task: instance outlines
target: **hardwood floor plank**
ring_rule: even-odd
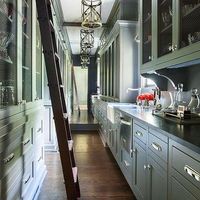
[[[76,134],[73,134],[74,145],[74,149],[76,161],[78,167],[79,179],[81,192],[81,196],[80,200],[136,200],[132,192],[120,170],[111,153],[107,148],[104,148],[100,138],[97,132],[88,132],[80,133],[76,132]],[[48,174],[45,180],[39,196],[39,200],[61,200],[66,199],[66,197],[59,155],[58,153],[46,153],[46,161],[48,172]]]

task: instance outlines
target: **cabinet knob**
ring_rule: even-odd
[[[135,147],[132,151],[133,153],[137,153],[135,152],[137,151]]]
[[[149,163],[147,166],[148,170],[151,170],[151,165]]]

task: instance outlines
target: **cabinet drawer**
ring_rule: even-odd
[[[166,162],[168,161],[168,144],[162,141],[162,140],[155,136],[150,133],[149,134],[148,143],[148,147],[149,149],[163,160]]]
[[[34,177],[34,163],[33,158],[32,160],[25,164],[25,170],[22,181],[22,198],[27,191],[29,187],[33,181]]]
[[[190,150],[187,151],[185,147],[185,149],[179,149],[178,147],[172,146],[172,156],[171,160],[172,164],[172,167],[181,174],[188,180],[194,184],[194,185],[200,189],[200,155],[196,155],[195,157],[195,153],[193,154],[191,153],[190,155]]]
[[[133,130],[135,138],[136,137],[145,144],[147,143],[147,133],[148,135],[147,129],[144,128],[135,123],[133,125]]]
[[[44,147],[42,146],[37,146],[37,148],[35,154],[35,164],[36,168],[35,166],[36,170],[36,172],[39,168],[41,164],[42,166],[44,159]]]
[[[15,196],[16,192],[18,192],[19,193],[21,188],[21,184],[23,173],[23,164],[22,166],[23,161],[21,157],[16,163],[14,169],[13,167],[5,177],[0,180],[0,199],[8,199],[13,200]]]
[[[178,172],[174,169],[172,169],[171,172],[170,182],[169,189],[170,193],[169,194],[169,199],[172,200],[200,200],[200,192],[199,188],[194,185],[184,177]]]
[[[11,151],[7,152],[4,152],[0,154],[0,179],[4,176],[6,175],[16,162],[22,155],[22,150],[21,145],[18,145],[16,148]]]
[[[22,146],[23,150],[23,154],[25,154],[32,146],[33,148],[33,142],[34,144],[33,137],[33,130],[32,126],[27,126],[26,129],[26,131],[24,135],[23,136]]]
[[[21,137],[23,136],[24,132],[24,125],[22,125],[18,127],[9,132],[4,135],[3,134],[0,138],[0,153],[7,151],[11,151],[21,143]]]
[[[121,150],[121,168],[124,175],[129,183],[133,182],[132,181],[132,170],[133,172],[132,167],[133,169],[132,159],[128,153],[124,150]]]

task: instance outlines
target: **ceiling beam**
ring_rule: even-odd
[[[81,27],[81,22],[63,22],[63,26],[68,26]],[[108,24],[104,23],[103,22],[102,27],[106,27],[107,25]]]

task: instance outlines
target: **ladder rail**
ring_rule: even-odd
[[[73,147],[71,151],[69,148],[68,140],[71,139],[71,131],[69,125],[68,116],[66,119],[63,114],[67,112],[63,88],[61,87],[62,83],[60,68],[59,63],[55,55],[57,53],[57,49],[55,43],[55,33],[52,29],[52,17],[50,1],[48,0],[36,0],[36,4],[38,13],[38,19],[40,27],[41,37],[43,46],[43,50],[45,59],[47,76],[48,80],[50,96],[51,98],[55,124],[58,143],[60,154],[61,162],[65,184],[66,193],[69,200],[76,200],[80,195],[80,190],[79,186],[78,177],[74,178],[77,171],[75,166],[75,162],[74,158]],[[75,179],[78,180],[75,185]]]

